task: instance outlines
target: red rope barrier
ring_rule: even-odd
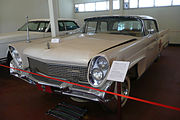
[[[62,80],[55,78],[43,75],[42,75],[35,73],[34,73],[27,71],[15,68],[10,67],[5,65],[0,64],[0,66],[7,68],[9,68],[24,72],[35,75],[47,78],[58,81],[63,82],[74,85],[90,89],[102,92],[106,92],[105,93],[114,95],[118,96],[123,97],[137,101],[150,104],[161,107],[170,109],[178,111],[180,111],[180,108],[171,106],[158,103],[149,101],[147,100],[145,100],[133,97],[127,96],[121,94],[115,93],[108,91],[102,90],[95,88],[83,85],[77,84],[78,83],[73,83],[68,81]]]

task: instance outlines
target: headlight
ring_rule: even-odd
[[[97,80],[98,81],[102,80],[104,75],[102,70],[101,70],[97,68],[96,68],[92,70],[92,75],[93,79]]]
[[[9,45],[9,50],[12,56],[12,57],[19,68],[22,68],[22,60],[18,52],[14,47],[10,46]]]
[[[103,57],[99,57],[97,61],[97,64],[99,68],[104,69],[108,69],[108,61]]]
[[[90,64],[89,69],[88,78],[89,84],[93,86],[94,87],[99,87],[106,81],[105,79],[109,69],[109,63],[107,59],[105,57],[101,56],[96,56],[98,57],[93,58]]]

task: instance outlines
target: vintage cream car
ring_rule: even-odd
[[[130,91],[130,80],[139,78],[160,54],[162,49],[168,45],[167,34],[167,30],[159,31],[158,25],[156,20],[149,16],[123,16],[116,15],[112,16],[107,16],[93,17],[85,19],[85,24],[82,33],[64,38],[59,37],[60,41],[53,44],[51,38],[43,39],[29,43],[21,42],[9,45],[9,49],[13,59],[10,63],[10,66],[16,68],[56,78],[96,88],[103,90],[117,92],[117,83],[113,81],[107,80],[107,76],[111,67],[113,61],[129,61],[130,63],[125,81],[121,84],[123,94],[128,96]],[[76,86],[35,75],[21,72],[17,70],[11,69],[10,73],[30,83],[38,85],[43,90],[49,89],[53,92],[59,93],[79,98],[95,101],[99,101],[105,103],[112,100],[113,98],[117,99],[117,97],[108,95],[108,94],[90,89]],[[127,98],[122,98],[122,107],[126,102]]]
[[[26,33],[27,28],[27,24],[24,24],[23,26],[19,28],[16,32],[6,33],[1,33],[0,36],[0,63],[5,63],[7,62],[8,52],[8,44],[11,43],[17,42],[19,41],[23,41],[27,39],[27,31]],[[29,31],[30,39],[33,40],[38,38],[42,38],[49,37],[51,36],[51,32],[50,23],[49,19],[31,19],[33,20],[29,20],[28,27],[29,25]],[[79,24],[77,20],[73,19],[60,18],[62,19],[58,19],[59,29],[59,35],[62,35],[75,33],[80,31]]]

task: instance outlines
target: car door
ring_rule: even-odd
[[[158,31],[157,24],[155,20],[144,20],[145,32],[146,36],[148,39],[148,44],[146,52],[147,62],[147,67],[155,60],[158,55],[159,51],[158,44],[158,38],[157,34],[158,36]]]
[[[166,29],[167,30],[163,30],[158,33],[158,39],[159,49],[159,53],[161,53],[161,52],[164,48],[168,46],[169,43],[168,38],[168,30]]]

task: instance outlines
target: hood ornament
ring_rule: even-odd
[[[47,42],[47,49],[50,49],[50,44],[51,43]]]

